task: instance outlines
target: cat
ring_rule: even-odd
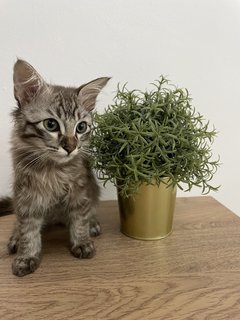
[[[40,264],[41,252],[41,231],[45,225],[62,222],[70,229],[70,251],[76,258],[90,258],[94,256],[95,252],[94,244],[90,237],[100,234],[100,226],[95,216],[96,208],[99,197],[99,188],[94,175],[91,169],[88,148],[92,124],[92,118],[91,111],[95,108],[96,99],[102,88],[106,85],[110,78],[102,77],[87,83],[77,88],[52,85],[46,83],[37,71],[28,62],[18,59],[14,66],[13,76],[14,86],[14,95],[17,102],[17,108],[13,111],[14,125],[12,136],[12,154],[14,174],[13,197],[4,199],[0,203],[0,209],[6,212],[13,211],[18,218],[12,235],[8,244],[8,250],[9,254],[17,253],[12,265],[13,274],[20,277],[34,272]]]

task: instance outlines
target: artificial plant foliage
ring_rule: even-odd
[[[95,124],[92,137],[91,148],[93,155],[93,165],[97,172],[99,178],[105,182],[111,181],[118,187],[122,196],[126,197],[134,195],[142,183],[150,184],[155,183],[160,184],[164,177],[169,177],[172,185],[178,185],[182,190],[189,191],[194,186],[201,187],[203,193],[219,189],[209,184],[219,164],[219,160],[212,160],[212,153],[211,146],[216,135],[215,129],[209,129],[209,122],[205,121],[202,115],[195,111],[191,104],[191,99],[187,90],[170,85],[165,77],[161,76],[159,80],[152,84],[152,90],[143,92],[138,90],[129,91],[125,85],[118,88],[114,103],[107,108],[104,114],[94,114]]]

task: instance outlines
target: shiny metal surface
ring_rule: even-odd
[[[118,204],[119,204],[121,232],[130,237],[143,240],[155,240],[163,238],[170,234],[172,230],[173,217],[176,197],[176,187],[168,187],[166,184],[162,183],[158,188],[156,185],[149,185],[143,184],[140,188],[138,193],[135,197],[123,198],[118,193]],[[166,182],[169,180],[166,177]]]

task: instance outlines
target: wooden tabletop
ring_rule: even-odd
[[[228,320],[240,319],[240,219],[211,197],[177,198],[173,233],[165,239],[156,241],[140,241],[129,238],[119,233],[119,221],[116,201],[102,202],[99,211],[99,219],[102,224],[103,234],[95,240],[97,256],[90,260],[78,260],[68,253],[68,234],[63,227],[56,227],[46,231],[43,237],[43,259],[40,267],[35,273],[19,279],[11,274],[12,257],[8,256],[5,248],[15,220],[14,216],[0,217],[0,320],[36,320],[40,319],[53,320],[67,319],[76,320],[82,319],[87,320],[154,320],[191,320]]]

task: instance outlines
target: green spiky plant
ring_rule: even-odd
[[[204,194],[212,190],[216,191],[219,187],[214,187],[210,182],[219,164],[219,160],[212,160],[212,153],[211,146],[216,135],[215,129],[209,129],[209,123],[204,120],[203,116],[196,112],[191,103],[191,99],[186,89],[180,89],[170,85],[167,79],[162,76],[153,85],[153,90],[143,92],[136,90],[129,91],[125,85],[118,88],[114,103],[107,108],[104,114],[94,114],[95,124],[92,137],[91,148],[93,155],[93,166],[97,172],[99,178],[105,182],[110,181],[118,186],[120,194],[125,197],[134,195],[142,183],[150,184],[154,183],[158,185],[162,182],[164,177],[169,177],[172,185],[177,185],[181,190],[189,191],[194,186],[201,187]]]

